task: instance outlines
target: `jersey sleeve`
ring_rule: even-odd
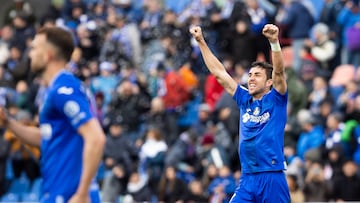
[[[288,92],[287,90],[285,94],[283,94],[279,93],[275,88],[272,88],[272,97],[274,97],[274,101],[275,101],[277,105],[287,105],[288,97]]]
[[[233,98],[239,107],[240,105],[241,107],[241,103],[243,103],[243,101],[247,99],[246,95],[248,95],[248,91],[245,87],[238,85],[236,90],[233,96]]]
[[[90,105],[90,101],[86,94],[85,89],[80,86],[82,85],[75,86],[74,84],[69,86],[61,86],[54,91],[52,100],[55,108],[58,113],[64,118],[66,118],[71,125],[74,129],[78,129],[81,125],[85,123],[89,120],[94,117],[93,113],[92,113]]]

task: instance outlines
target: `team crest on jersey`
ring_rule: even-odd
[[[59,94],[71,95],[74,91],[72,87],[68,87],[62,86],[64,87],[60,87],[57,91],[58,95]]]
[[[64,106],[64,111],[65,115],[66,115],[71,118],[75,117],[80,111],[80,107],[78,103],[76,101],[70,100],[71,101],[67,101]]]
[[[257,106],[254,110],[253,115],[258,116],[260,112],[260,108],[258,107]]]

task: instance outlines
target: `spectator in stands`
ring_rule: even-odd
[[[315,61],[319,64],[319,68],[320,69],[316,70],[317,74],[324,77],[328,79],[330,79],[332,73],[335,68],[336,67],[332,66],[332,61],[335,55],[336,50],[336,46],[335,42],[329,39],[329,29],[327,25],[322,23],[318,23],[313,26],[312,30],[312,34],[313,40],[308,39],[304,41],[304,47],[309,48],[311,55],[317,60]]]
[[[204,103],[203,103],[199,105],[198,110],[198,121],[192,125],[192,129],[195,130],[195,131],[198,136],[202,136],[209,131],[211,126],[215,124],[213,122],[211,110],[208,104]]]
[[[337,23],[343,26],[342,39],[343,46],[342,55],[342,64],[351,64],[357,67],[360,65],[360,50],[359,43],[354,41],[349,40],[354,40],[358,39],[359,32],[356,32],[352,35],[349,34],[349,30],[352,29],[359,30],[360,24],[360,5],[359,0],[350,0],[346,1],[345,5],[340,12],[337,17]],[[351,47],[356,44],[358,47]]]
[[[145,4],[143,1],[123,0],[115,0],[110,2],[110,5],[114,7],[117,14],[123,16],[124,16],[130,21],[128,22],[134,23],[138,25],[140,24],[143,17],[144,17]]]
[[[356,164],[360,165],[360,126],[357,126],[354,130],[354,138],[356,141],[354,145],[354,152],[352,157],[353,159],[356,163]]]
[[[7,59],[10,53],[9,52],[9,46],[11,42],[11,40],[13,36],[13,30],[11,26],[9,25],[8,25],[1,28],[0,48],[0,64],[3,65]]]
[[[329,39],[335,42],[336,46],[336,52],[335,56],[330,65],[332,67],[336,67],[340,65],[341,63],[341,51],[343,46],[344,46],[342,42],[342,31],[343,27],[339,24],[337,22],[337,17],[339,13],[342,9],[347,1],[346,0],[334,1],[330,0],[332,1],[325,1],[325,2],[319,21],[326,24],[329,28]]]
[[[298,140],[296,150],[297,148],[297,154],[300,158],[304,159],[305,154],[308,150],[319,147],[324,143],[324,134],[323,127],[318,125],[317,124],[315,118],[311,113],[309,110],[302,110],[300,111],[299,111],[297,116],[299,124],[301,125],[302,131]]]
[[[172,166],[176,170],[183,180],[188,181],[193,179],[196,173],[198,173],[200,168],[200,162],[198,157],[196,153],[196,149],[197,135],[193,130],[189,129],[189,130],[182,132],[179,137],[176,141],[169,149],[166,155],[165,160],[165,166]]]
[[[215,107],[213,115],[217,118],[218,118],[218,122],[222,123],[229,134],[229,135],[232,142],[233,144],[236,139],[237,135],[239,131],[239,124],[237,121],[239,120],[240,114],[237,107],[236,102],[232,99],[230,94],[224,91],[221,95],[215,106]]]
[[[325,179],[330,180],[331,184],[332,182],[332,187],[334,187],[334,182],[338,180],[343,174],[342,169],[343,165],[347,158],[344,155],[343,149],[339,146],[334,146],[333,148],[326,150],[328,151],[323,152],[325,155],[325,162],[324,167],[326,170],[324,176],[325,174]]]
[[[4,134],[5,130],[4,128],[0,128],[0,197],[4,194],[5,194],[7,187],[6,189],[7,184],[6,177],[7,171],[6,167],[9,154],[10,150],[10,143],[6,140],[4,138]]]
[[[297,181],[298,181],[298,179],[296,175],[288,174],[287,177],[287,182],[289,187],[291,200],[292,203],[303,203],[305,201],[305,197],[304,194]]]
[[[269,48],[270,48],[267,42],[267,38],[262,34],[262,29],[265,25],[266,24],[270,22],[268,13],[259,5],[259,1],[257,0],[246,0],[247,11],[248,17],[248,21],[250,24],[250,29],[255,35],[256,43],[251,45],[256,47],[258,52],[259,53],[263,54],[264,60],[265,61],[270,61],[270,53]],[[250,63],[254,61],[256,61],[257,58],[254,60],[249,61]]]
[[[300,73],[301,64],[300,55],[300,51],[303,45],[305,39],[309,38],[309,32],[314,24],[315,20],[312,6],[308,0],[282,0],[282,6],[280,9],[276,18],[276,21],[287,30],[288,34],[292,41],[291,45],[293,49],[294,56],[293,67],[296,73]]]
[[[223,147],[220,146],[215,144],[215,140],[214,135],[208,133],[204,135],[203,135],[201,139],[201,144],[200,148],[201,150],[199,154],[199,158],[203,169],[207,168],[210,165],[214,165],[219,169],[225,166],[229,167],[230,163],[229,160],[229,156],[228,154]]]
[[[195,179],[189,183],[188,186],[189,190],[189,194],[186,198],[186,202],[209,202],[209,198],[208,195],[205,194],[203,186],[201,182],[201,181]]]
[[[360,194],[356,191],[360,191],[360,178],[358,172],[359,172],[358,167],[354,161],[350,160],[349,160],[345,162],[344,163],[342,167],[342,176],[334,180],[334,190],[333,194],[334,196],[334,200],[338,202],[351,201],[360,201]]]
[[[161,22],[163,15],[161,4],[160,5],[159,0],[150,0],[146,2],[146,8],[143,19],[139,25],[139,27],[141,35],[142,42],[145,43],[145,44],[154,39],[157,38],[159,33],[156,33],[157,29]]]
[[[180,76],[177,71],[172,70],[170,67],[166,67],[166,65],[160,63],[157,68],[158,72],[158,77],[160,78],[164,81],[165,85],[165,90],[166,90],[162,97],[164,101],[166,109],[169,111],[176,112],[184,106],[184,105],[189,99],[190,94],[185,82],[184,82]]]
[[[321,76],[316,76],[313,81],[311,91],[309,92],[308,101],[309,108],[311,112],[312,113],[316,116],[319,115],[319,110],[320,112],[319,106],[322,101],[326,99],[332,99],[332,95],[330,93],[329,89],[328,84],[325,78]]]
[[[22,143],[22,141],[18,138],[9,130],[4,133],[4,139],[8,141],[11,146],[11,150],[10,157],[13,170],[15,178],[19,178],[23,172],[29,178],[30,182],[34,181],[36,178],[40,177],[40,164],[39,166],[40,151],[38,147],[36,147]],[[24,110],[20,110],[16,113],[15,117],[18,121],[23,123],[23,124],[31,126],[35,126],[35,123],[33,121],[32,115],[28,112]]]
[[[336,108],[343,112],[348,113],[353,111],[355,107],[354,108],[355,103],[355,99],[359,92],[359,86],[357,82],[353,80],[350,81],[349,80],[345,86],[345,89],[344,89],[336,100]]]
[[[97,29],[100,29],[91,23],[94,23],[90,21],[86,22],[83,22],[77,27],[76,32],[76,39],[77,45],[82,51],[83,55],[83,59],[86,61],[91,60],[97,57],[98,57],[100,48],[99,36],[97,34]]]
[[[287,175],[296,176],[297,180],[297,184],[299,185],[299,188],[302,188],[303,184],[303,171],[304,163],[302,159],[296,154],[296,145],[291,143],[287,144],[286,144],[284,148],[284,153],[287,165],[288,165],[286,172]],[[289,184],[290,194],[291,196],[291,188]]]
[[[209,111],[213,113],[214,109],[216,103],[219,99],[221,95],[224,91],[224,89],[221,85],[217,80],[217,79],[214,75],[210,74],[206,77],[205,81],[204,92],[204,98],[205,102],[209,107]]]
[[[131,39],[134,39],[130,36],[132,35],[136,36],[137,33],[131,33],[132,30],[129,29],[128,23],[126,17],[122,15],[118,14],[112,9],[109,9],[107,17],[107,24],[106,31],[105,35],[103,39],[104,40],[101,46],[100,55],[99,57],[100,61],[106,61],[110,62],[115,63],[118,68],[121,68],[123,63],[130,62],[128,63],[133,63],[132,59],[133,55],[133,48]]]
[[[86,12],[86,6],[85,2],[84,2],[80,0],[65,0],[64,6],[63,6],[62,10],[62,14],[65,20],[70,19],[72,16],[73,12],[73,8],[78,7],[82,9],[85,14]]]
[[[325,202],[329,200],[330,199],[329,194],[330,196],[331,189],[328,181],[325,180],[324,175],[324,170],[323,165],[319,162],[313,162],[307,169],[307,173],[305,179],[305,184],[304,188],[305,200],[307,202]]]
[[[162,136],[168,146],[173,145],[176,140],[178,136],[179,128],[177,124],[177,119],[176,115],[166,110],[165,107],[163,99],[160,97],[156,97],[152,99],[151,104],[150,112],[146,115],[145,120],[146,129],[147,128],[156,128]]]
[[[189,192],[188,189],[186,182],[176,176],[177,171],[174,167],[170,166],[165,167],[165,171],[162,176],[160,182],[158,186],[158,200],[160,203],[173,202],[185,201],[187,196]]]
[[[19,78],[18,68],[19,62],[20,64],[21,58],[23,53],[18,45],[14,43],[12,43],[9,48],[10,52],[9,58],[7,60],[4,65],[7,71],[10,73],[11,77],[11,78],[14,82],[16,84]]]
[[[326,126],[327,119],[330,114],[337,109],[336,108],[334,105],[334,101],[330,98],[323,100],[319,105],[319,115],[317,117],[318,123],[322,126]]]
[[[35,33],[35,29],[34,25],[30,24],[27,17],[25,13],[20,12],[12,19],[12,23],[14,30],[14,34],[12,42],[18,47],[21,53],[23,53],[27,47],[27,43],[34,37]]]
[[[148,185],[150,186],[152,194],[157,194],[157,186],[164,171],[165,165],[165,160],[166,154],[168,150],[168,146],[163,139],[163,135],[159,129],[155,126],[150,126],[146,133],[145,141],[140,148],[139,155],[139,170],[141,176],[146,176],[148,180]]]
[[[91,78],[90,85],[91,91],[95,94],[99,92],[102,92],[104,96],[104,102],[102,108],[106,108],[106,106],[108,106],[112,99],[113,92],[115,88],[118,83],[118,78],[115,73],[115,64],[110,62],[105,61],[100,63],[99,67],[100,71],[100,75],[99,76],[95,76]]]
[[[138,86],[134,84],[129,80],[125,79],[117,86],[113,96],[112,95],[112,100],[109,105],[108,112],[106,116],[108,121],[112,120],[114,118],[119,118],[123,125],[123,131],[126,132],[126,135],[129,136],[134,143],[140,136],[140,127],[145,113],[149,110],[150,106],[150,101],[147,97],[143,97],[138,90]],[[105,124],[106,127],[109,124]]]
[[[107,137],[104,154],[104,159],[105,167],[109,170],[109,174],[105,176],[103,186],[103,201],[108,202],[115,202],[118,196],[125,193],[129,178],[132,171],[137,168],[133,165],[133,157],[137,157],[137,153],[136,149],[129,139],[125,134],[124,128],[124,124],[120,117],[114,117],[110,126],[109,130],[109,134]]]
[[[229,201],[231,197],[235,191],[236,187],[236,181],[228,166],[225,165],[221,167],[220,166],[218,176],[215,177],[210,183],[207,189],[209,193],[211,201],[218,202],[220,202]]]
[[[229,48],[230,52],[234,59],[234,64],[242,62],[240,63],[246,64],[244,68],[248,69],[251,62],[256,61],[258,53],[258,49],[256,39],[257,36],[251,30],[249,22],[244,19],[238,19],[235,23],[233,28],[231,29],[233,30],[231,35],[230,36],[231,40],[229,44]],[[239,47],[250,47],[247,49],[239,49]]]
[[[191,56],[191,51],[190,39],[188,35],[187,36],[187,31],[186,26],[181,26],[177,21],[177,17],[175,13],[171,10],[164,10],[162,20],[155,30],[157,31],[159,36],[156,38],[160,38],[164,36],[169,36],[171,43],[167,49],[167,58],[171,58],[172,64],[175,71],[179,70],[183,64],[187,62]]]
[[[127,194],[128,192],[134,202],[151,202],[153,195],[152,197],[151,189],[152,189],[148,184],[148,180],[147,176],[143,176],[137,172],[132,172],[129,178],[129,181],[127,185]],[[156,184],[155,187],[157,186]]]

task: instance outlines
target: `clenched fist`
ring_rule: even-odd
[[[194,26],[192,27],[191,27],[189,31],[190,31],[190,32],[193,36],[197,42],[199,42],[203,40],[204,39],[203,36],[202,31],[200,26]]]
[[[267,37],[268,40],[272,43],[276,42],[278,41],[279,29],[276,25],[270,24],[266,24],[263,29],[262,32],[265,37]]]

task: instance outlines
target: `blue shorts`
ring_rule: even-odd
[[[229,203],[290,203],[290,196],[285,174],[284,172],[280,171],[276,172],[265,172],[250,174],[242,174],[240,179],[240,183],[232,197]]]

